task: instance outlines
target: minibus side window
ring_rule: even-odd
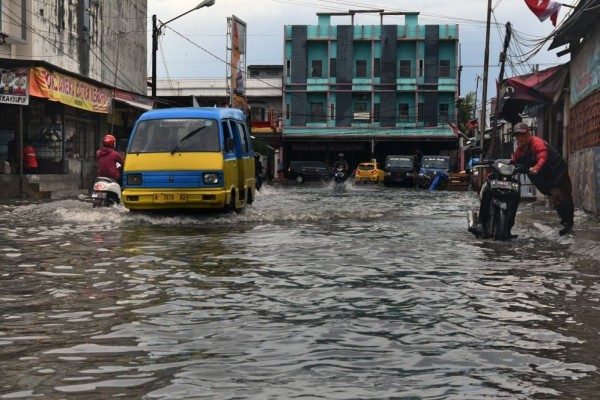
[[[242,147],[242,153],[244,154],[248,154],[249,152],[249,146],[246,127],[243,123],[237,122],[236,121],[236,125],[240,136]]]
[[[224,144],[224,151],[227,153],[233,152],[235,149],[235,142],[233,137],[233,133],[230,128],[229,121],[225,120],[222,123],[223,135],[225,143]]]

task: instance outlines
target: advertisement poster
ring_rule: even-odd
[[[27,105],[29,104],[28,82],[29,68],[25,67],[26,68],[8,69],[4,69],[0,70],[0,103],[8,104]]]

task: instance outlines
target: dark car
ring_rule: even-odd
[[[292,179],[299,183],[301,183],[307,180],[329,180],[331,177],[331,169],[325,162],[317,161],[291,161],[287,170],[287,178]]]
[[[389,155],[386,159],[384,170],[384,182],[385,186],[396,185],[414,185],[414,175],[416,163],[416,157],[411,155]]]

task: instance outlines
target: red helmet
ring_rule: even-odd
[[[103,138],[103,146],[108,147],[110,147],[114,149],[116,146],[116,138],[112,135],[105,135]]]

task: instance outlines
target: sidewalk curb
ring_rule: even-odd
[[[593,216],[580,210],[576,210],[575,215],[575,221],[573,232],[564,236],[558,235],[558,231],[561,227],[556,211],[548,207],[546,201],[536,201],[536,202],[525,204],[522,203],[519,207],[520,214],[517,218],[524,224],[530,225],[539,230],[543,237],[569,246],[569,251],[577,255],[592,258],[600,262],[600,221]]]

